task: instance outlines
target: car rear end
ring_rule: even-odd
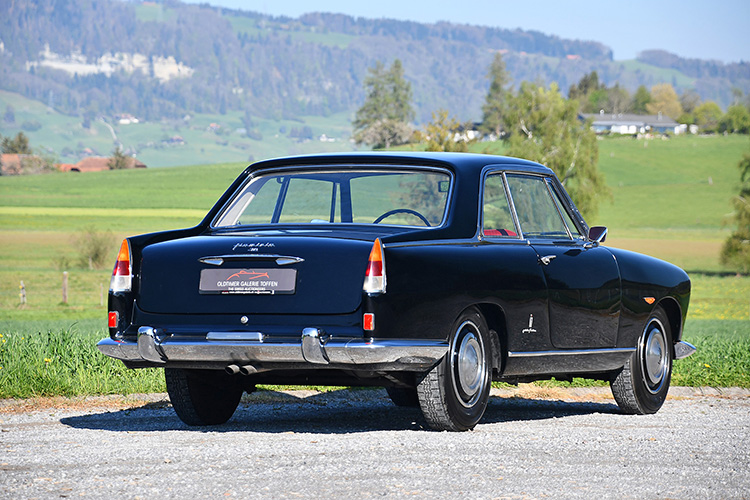
[[[132,237],[123,241],[113,273],[109,297],[109,338],[100,341],[98,349],[134,368],[152,366],[177,368],[223,370],[229,373],[279,375],[324,369],[337,369],[360,373],[427,370],[442,358],[448,346],[443,339],[400,338],[397,326],[383,331],[371,303],[387,291],[387,252],[384,245],[390,238],[444,231],[453,177],[451,170],[438,166],[384,165],[369,161],[365,164],[277,165],[247,171],[211,211],[202,225],[192,229]]]

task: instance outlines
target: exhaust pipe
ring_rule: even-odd
[[[243,375],[247,376],[250,375],[257,373],[259,371],[252,365],[247,364],[239,368],[239,372]]]
[[[234,365],[229,365],[225,367],[225,370],[227,374],[231,375],[235,375],[241,371],[240,367],[236,365],[232,364]]]

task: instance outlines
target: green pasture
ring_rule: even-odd
[[[160,375],[137,375],[100,364],[109,362],[92,349],[96,339],[105,336],[106,296],[112,264],[94,270],[79,264],[74,242],[77,235],[89,227],[111,234],[111,260],[113,264],[120,240],[129,235],[195,225],[245,166],[245,162],[225,164],[76,174],[72,173],[0,178],[0,335],[0,367],[0,387],[18,380],[37,381],[42,385],[1,393],[0,397],[36,394],[73,393],[143,392],[162,385]],[[737,193],[739,182],[737,163],[750,145],[747,136],[721,136],[642,140],[611,138],[600,140],[600,164],[612,192],[611,200],[603,201],[598,216],[588,222],[608,225],[610,230],[607,244],[646,253],[678,264],[690,273],[694,289],[684,337],[699,346],[699,354],[675,364],[675,383],[689,385],[738,385],[750,388],[748,362],[750,355],[750,277],[737,275],[719,264],[718,251],[732,228],[726,225],[731,197]],[[94,378],[97,371],[120,380],[136,380],[130,388],[101,381],[78,386],[83,372]],[[90,363],[51,361],[60,349],[92,358]],[[19,345],[31,338],[37,346],[21,355],[8,350],[8,345]],[[502,153],[502,144],[475,144],[476,151]],[[62,271],[68,271],[68,303],[62,304]],[[34,366],[24,377],[16,373],[16,366]],[[20,304],[20,281],[24,281],[27,304]],[[72,331],[82,342],[57,339]],[[56,387],[50,380],[69,380]]]
[[[165,167],[214,164],[229,161],[247,164],[251,159],[258,160],[285,155],[351,150],[355,147],[349,140],[351,133],[349,113],[340,113],[327,116],[301,116],[294,119],[271,119],[253,118],[254,126],[250,137],[242,133],[244,113],[237,111],[220,114],[194,114],[186,118],[122,125],[109,118],[106,123],[93,119],[88,128],[84,128],[80,117],[64,115],[38,101],[28,99],[18,94],[0,90],[0,110],[12,105],[15,115],[15,123],[10,124],[0,120],[0,135],[14,136],[21,131],[29,137],[31,145],[63,163],[75,163],[83,154],[84,148],[92,149],[94,156],[110,156],[117,145],[116,138],[125,150],[137,152],[137,158],[149,166]],[[313,138],[302,140],[290,136],[291,130],[309,127]],[[36,130],[22,130],[22,124],[36,121],[40,127]],[[169,142],[176,136],[182,137],[183,142]],[[320,141],[322,134],[334,142]]]

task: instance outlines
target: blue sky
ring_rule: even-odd
[[[203,3],[259,12],[270,15],[297,17],[308,12],[332,12],[370,18],[389,18],[430,23],[444,21],[512,29],[535,30],[565,38],[598,41],[610,47],[616,60],[633,59],[639,51],[656,48],[663,49],[687,58],[714,59],[726,62],[750,61],[750,0],[627,0],[623,2],[580,0],[493,0],[412,1],[398,0],[318,0],[313,2],[302,0],[189,0],[189,3]]]

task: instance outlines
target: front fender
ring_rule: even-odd
[[[675,341],[681,337],[681,332],[688,310],[691,288],[690,278],[684,270],[663,260],[622,249],[608,248],[618,262],[622,283],[622,314],[620,334],[618,338],[618,346],[623,347],[635,345],[648,317],[658,305],[663,306],[669,315],[673,328],[673,336]]]

